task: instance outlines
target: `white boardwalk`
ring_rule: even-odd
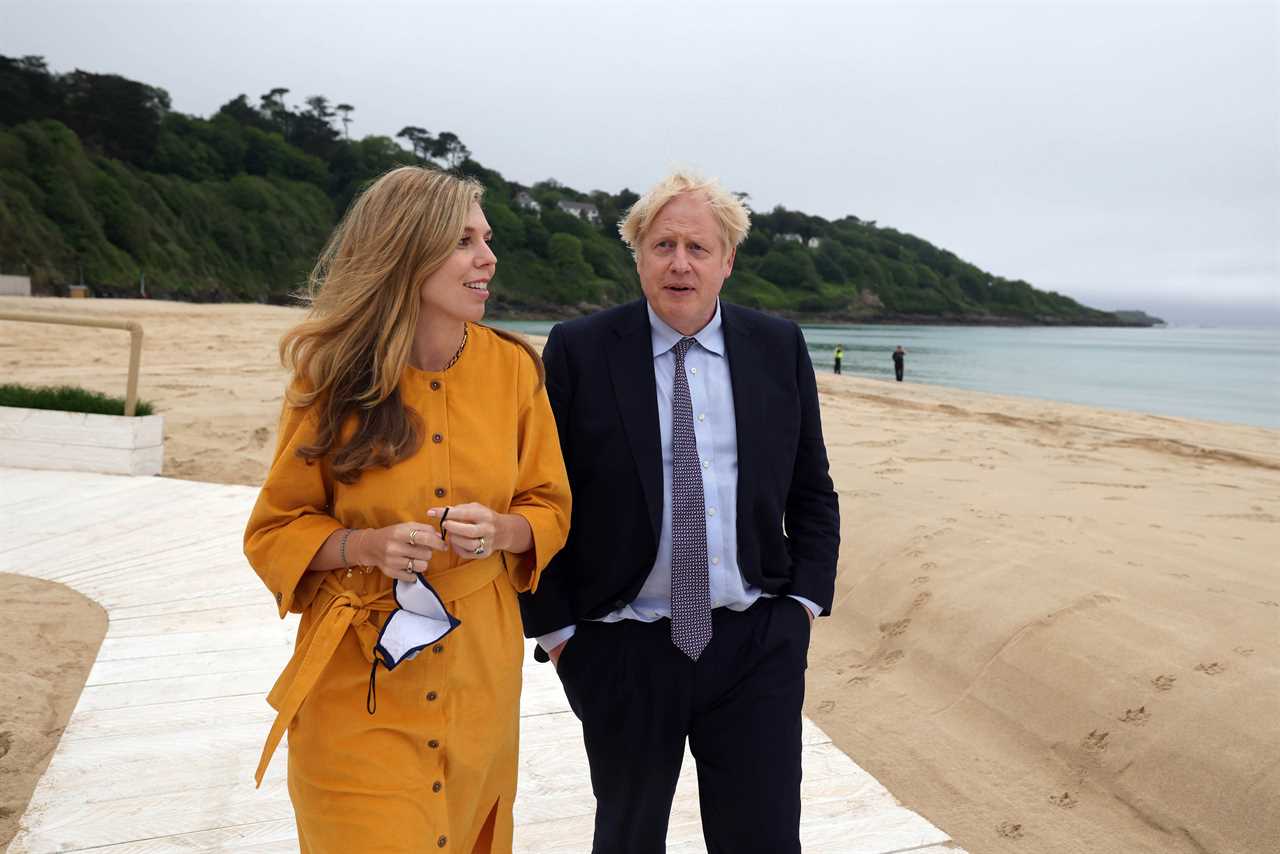
[[[241,533],[257,491],[251,488],[147,477],[126,477],[0,468],[0,571],[35,576],[69,585],[102,605],[111,617],[107,635],[75,711],[9,850],[13,854],[93,850],[102,854],[216,851],[288,852],[297,850],[284,776],[284,744],[278,751],[260,791],[251,780],[273,714],[264,697],[290,654],[297,619],[278,620],[273,603],[241,554]],[[593,803],[579,729],[550,666],[535,665],[530,654],[525,672],[519,793],[516,808],[516,850],[533,854],[589,852]],[[805,851],[838,854],[955,853],[947,835],[904,807],[806,720],[802,835]],[[668,835],[670,852],[703,852],[692,760],[687,756]]]

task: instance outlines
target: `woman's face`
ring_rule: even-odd
[[[489,295],[488,284],[496,269],[496,257],[489,247],[492,232],[479,204],[473,203],[468,214],[464,232],[448,259],[425,280],[420,289],[423,312],[451,317],[461,320],[477,322],[484,318],[485,302]]]

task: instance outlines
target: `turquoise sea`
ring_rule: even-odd
[[[852,326],[819,325],[802,327],[816,370],[831,372],[834,346],[844,345],[843,371],[848,374],[893,380],[891,352],[899,344],[906,349],[906,381],[1159,414],[1280,428],[1280,329],[1241,329],[1180,327],[1148,329],[862,325]],[[554,322],[504,322],[497,325],[531,334],[547,334]]]

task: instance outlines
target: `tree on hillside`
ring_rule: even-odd
[[[405,126],[395,136],[409,142],[415,155],[423,160],[428,160],[435,145],[435,139],[426,129],[415,126]]]
[[[139,165],[149,163],[159,139],[161,120],[170,108],[170,98],[165,90],[115,75],[103,75],[78,70],[62,76],[64,99],[60,119],[79,135],[83,143],[100,151],[108,156]]]
[[[445,131],[438,135],[432,148],[431,152],[433,156],[444,160],[450,169],[455,169],[465,160],[470,157],[471,152],[453,132]]]
[[[335,107],[336,112],[340,114],[340,120],[343,126],[343,138],[349,140],[349,124],[351,123],[350,114],[355,109],[351,104],[341,103]]]
[[[276,87],[260,96],[260,112],[266,118],[280,131],[288,135],[288,121],[289,111],[284,102],[284,95],[288,94],[290,90],[284,87]]]

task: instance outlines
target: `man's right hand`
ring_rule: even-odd
[[[558,670],[558,662],[563,650],[569,641],[566,640],[547,652],[548,657],[555,668]]]

